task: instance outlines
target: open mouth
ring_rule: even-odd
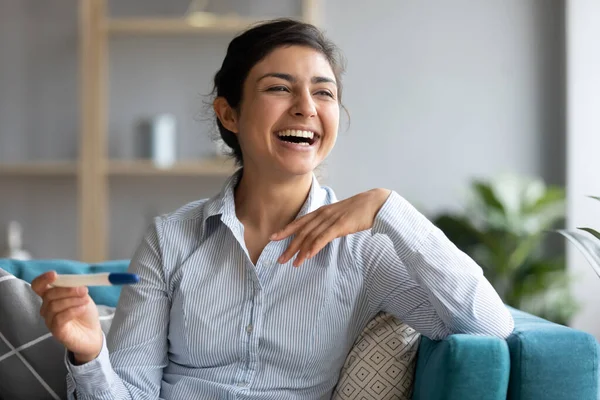
[[[309,146],[315,143],[318,139],[319,135],[311,131],[288,129],[276,133],[279,139],[285,142]]]

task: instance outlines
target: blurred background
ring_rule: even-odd
[[[213,139],[215,124],[209,109],[211,84],[233,36],[257,20],[283,16],[314,22],[341,48],[347,60],[343,99],[352,120],[344,119],[336,147],[319,172],[323,183],[333,187],[340,199],[374,187],[386,187],[399,192],[440,227],[462,249],[476,259],[506,302],[553,320],[586,330],[600,337],[600,281],[583,256],[552,231],[557,228],[600,225],[600,204],[585,196],[600,195],[600,77],[600,3],[595,0],[454,0],[448,3],[429,0],[378,0],[367,3],[356,0],[0,0],[0,249],[5,255],[94,261],[130,258],[151,218],[217,192],[233,168]]]

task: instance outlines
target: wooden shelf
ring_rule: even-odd
[[[114,160],[107,162],[107,173],[111,176],[227,176],[235,173],[236,167],[233,161],[224,157],[196,161],[180,162],[168,168],[161,168],[157,167],[150,161],[143,160],[127,161],[120,161]]]
[[[149,35],[166,34],[186,34],[209,33],[236,33],[245,30],[251,25],[261,21],[261,19],[244,17],[233,15],[219,15],[207,13],[202,13],[193,17],[181,18],[111,18],[106,21],[105,28],[108,33],[115,34]]]
[[[77,163],[73,161],[66,161],[64,162],[36,162],[26,163],[4,164],[0,164],[0,176],[77,176]]]
[[[110,179],[152,178],[157,177],[224,177],[233,174],[237,168],[232,160],[221,158],[181,162],[167,169],[158,168],[149,160],[119,160],[107,159],[108,139],[109,94],[110,80],[109,61],[111,37],[129,36],[154,38],[159,37],[210,34],[232,36],[268,18],[253,18],[230,14],[197,13],[189,6],[187,15],[175,18],[133,17],[111,17],[108,11],[108,0],[79,0],[79,63],[80,128],[78,162],[63,170],[76,175],[78,186],[79,259],[88,262],[107,260],[110,234],[109,220],[110,194]],[[302,12],[300,19],[317,25],[319,18],[318,6],[321,0],[300,0]],[[62,168],[34,168],[36,175],[52,170],[58,171]],[[0,164],[0,175],[3,170]]]

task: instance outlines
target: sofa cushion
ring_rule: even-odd
[[[408,400],[412,398],[413,383],[416,361],[416,357],[420,336],[416,331],[400,321],[390,314],[380,313],[368,324],[357,339],[346,360],[340,376],[339,382],[334,392],[332,400],[348,400],[352,399],[369,400],[395,399],[400,400]]]
[[[89,264],[75,261],[65,260],[40,260],[22,261],[7,259],[0,259],[0,268],[14,275],[18,278],[30,283],[36,277],[48,271],[53,270],[60,274],[80,274],[110,272],[126,272],[130,261],[123,260],[111,261],[95,264]],[[91,297],[97,305],[106,305],[112,307],[116,307],[121,290],[121,286],[108,286],[104,287],[89,287],[89,293]]]
[[[510,307],[515,323],[515,331],[507,340],[510,353],[511,369],[508,392],[510,398],[515,400],[542,399],[548,400],[577,399],[596,399],[599,395],[598,365],[599,361],[598,343],[592,335],[584,332],[553,323]]]
[[[22,400],[39,399],[62,399],[66,397],[66,378],[67,371],[64,361],[65,348],[52,337],[39,313],[42,301],[33,291],[28,283],[1,269],[0,270],[0,399]],[[107,333],[114,314],[114,307],[98,306],[103,331]]]
[[[477,336],[462,334],[454,334],[440,341],[434,341],[425,337],[421,339],[417,360],[413,400],[506,400],[510,366],[510,361],[507,344],[504,340],[495,337]]]

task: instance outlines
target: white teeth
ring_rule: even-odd
[[[281,131],[276,134],[281,137],[284,136],[288,136],[303,137],[311,139],[315,138],[314,137],[314,132],[310,131],[289,129]]]

